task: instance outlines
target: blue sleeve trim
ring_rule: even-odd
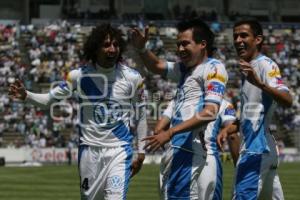
[[[205,102],[215,103],[219,105],[221,104],[221,102],[216,100],[208,99],[209,100],[205,100]]]

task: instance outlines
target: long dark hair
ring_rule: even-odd
[[[118,29],[111,26],[112,25],[108,23],[104,23],[100,25],[93,28],[84,45],[84,50],[83,54],[86,61],[92,61],[92,63],[96,63],[97,61],[97,54],[105,39],[108,35],[112,38],[116,40],[118,42],[120,49],[120,54],[118,60],[119,61],[121,60],[121,56],[124,51],[126,46],[126,42],[123,38],[123,33]]]

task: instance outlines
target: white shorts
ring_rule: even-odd
[[[121,147],[102,147],[80,146],[79,151],[79,164],[81,192],[81,200],[121,200],[126,199],[126,195],[128,187],[130,177],[131,173],[132,151],[132,147],[128,145]]]
[[[196,154],[176,148],[169,147],[165,152],[163,156],[161,161],[160,174],[160,193],[161,199],[170,200],[198,200],[197,185],[197,180],[200,173],[205,163],[206,156],[201,154]]]
[[[248,153],[241,154],[237,164],[235,179],[235,184],[233,198],[235,200],[247,199],[248,200],[254,200],[259,199],[264,200],[268,199],[279,200],[284,200],[283,192],[282,189],[277,172],[278,162],[278,158],[277,153],[273,151],[274,152],[259,154],[246,154]]]
[[[203,169],[202,170],[197,182],[198,182],[198,190],[199,200],[222,200],[222,185],[223,187],[222,180],[222,169],[221,162],[218,155],[207,155],[207,157],[205,165]]]

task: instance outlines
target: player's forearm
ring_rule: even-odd
[[[140,141],[147,136],[147,132],[148,128],[146,118],[146,113],[144,108],[143,107],[140,113],[139,120],[137,122],[137,130],[136,128],[137,134],[137,141],[138,149],[138,153],[140,153],[144,154],[145,152],[146,151],[142,148],[145,146],[145,141]]]
[[[170,123],[170,119],[168,117],[164,116],[162,116],[162,117],[157,123],[154,130],[155,132],[156,133],[162,130],[164,130],[169,127]]]
[[[233,134],[229,136],[228,137],[227,139],[230,151],[234,164],[235,165],[236,165],[239,155],[240,143],[240,139],[238,135],[237,134]]]
[[[40,94],[34,93],[27,91],[26,90],[27,95],[25,101],[26,101],[32,104],[33,105],[37,106],[43,109],[48,109],[51,103],[50,93],[49,95],[49,93],[45,94]]]
[[[176,134],[183,132],[190,131],[201,126],[210,122],[211,121],[215,120],[218,110],[219,109],[215,109],[215,106],[209,106],[205,108],[200,112],[195,115],[191,118],[176,126],[169,129],[170,135],[172,137]]]
[[[236,134],[238,131],[238,125],[233,123],[231,124],[226,127],[226,131],[228,135],[229,136],[233,134]]]
[[[284,106],[291,107],[293,102],[292,97],[289,92],[285,91],[281,91],[275,88],[269,86],[264,83],[263,82],[260,86],[261,89],[272,97],[278,103]]]
[[[150,51],[149,50],[145,50],[141,52],[139,52],[139,54],[143,62],[147,68],[147,69],[156,74],[164,75],[163,74],[165,73],[165,69],[166,63],[165,61],[161,60],[155,55]]]

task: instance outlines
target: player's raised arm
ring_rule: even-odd
[[[77,78],[78,74],[78,70],[74,70],[70,72],[68,76],[68,80],[63,81],[55,87],[51,88],[49,92],[41,94],[42,93],[34,93],[27,90],[26,89],[23,84],[20,80],[16,80],[16,82],[10,85],[9,90],[9,96],[20,100],[28,102],[43,109],[49,109],[52,103],[71,96],[74,85],[72,85],[72,80]]]
[[[11,98],[15,98],[23,101],[25,100],[27,96],[27,92],[25,87],[22,82],[18,79],[13,83],[11,84],[9,88],[9,92],[8,94]]]
[[[17,80],[16,82],[10,85],[9,92],[9,96],[13,97],[11,98],[16,98],[20,100],[29,102],[30,103],[43,109],[48,109],[52,101],[51,97],[49,93],[41,94],[34,93],[27,91],[23,84],[20,80]]]
[[[139,30],[136,28],[131,29],[130,34],[131,32],[131,42],[132,44],[136,49],[146,67],[152,72],[156,74],[160,74],[161,75],[165,74],[166,66],[166,61],[160,59],[153,53],[149,50],[146,49],[145,46],[148,39],[148,27],[146,27],[145,30],[144,34]]]

